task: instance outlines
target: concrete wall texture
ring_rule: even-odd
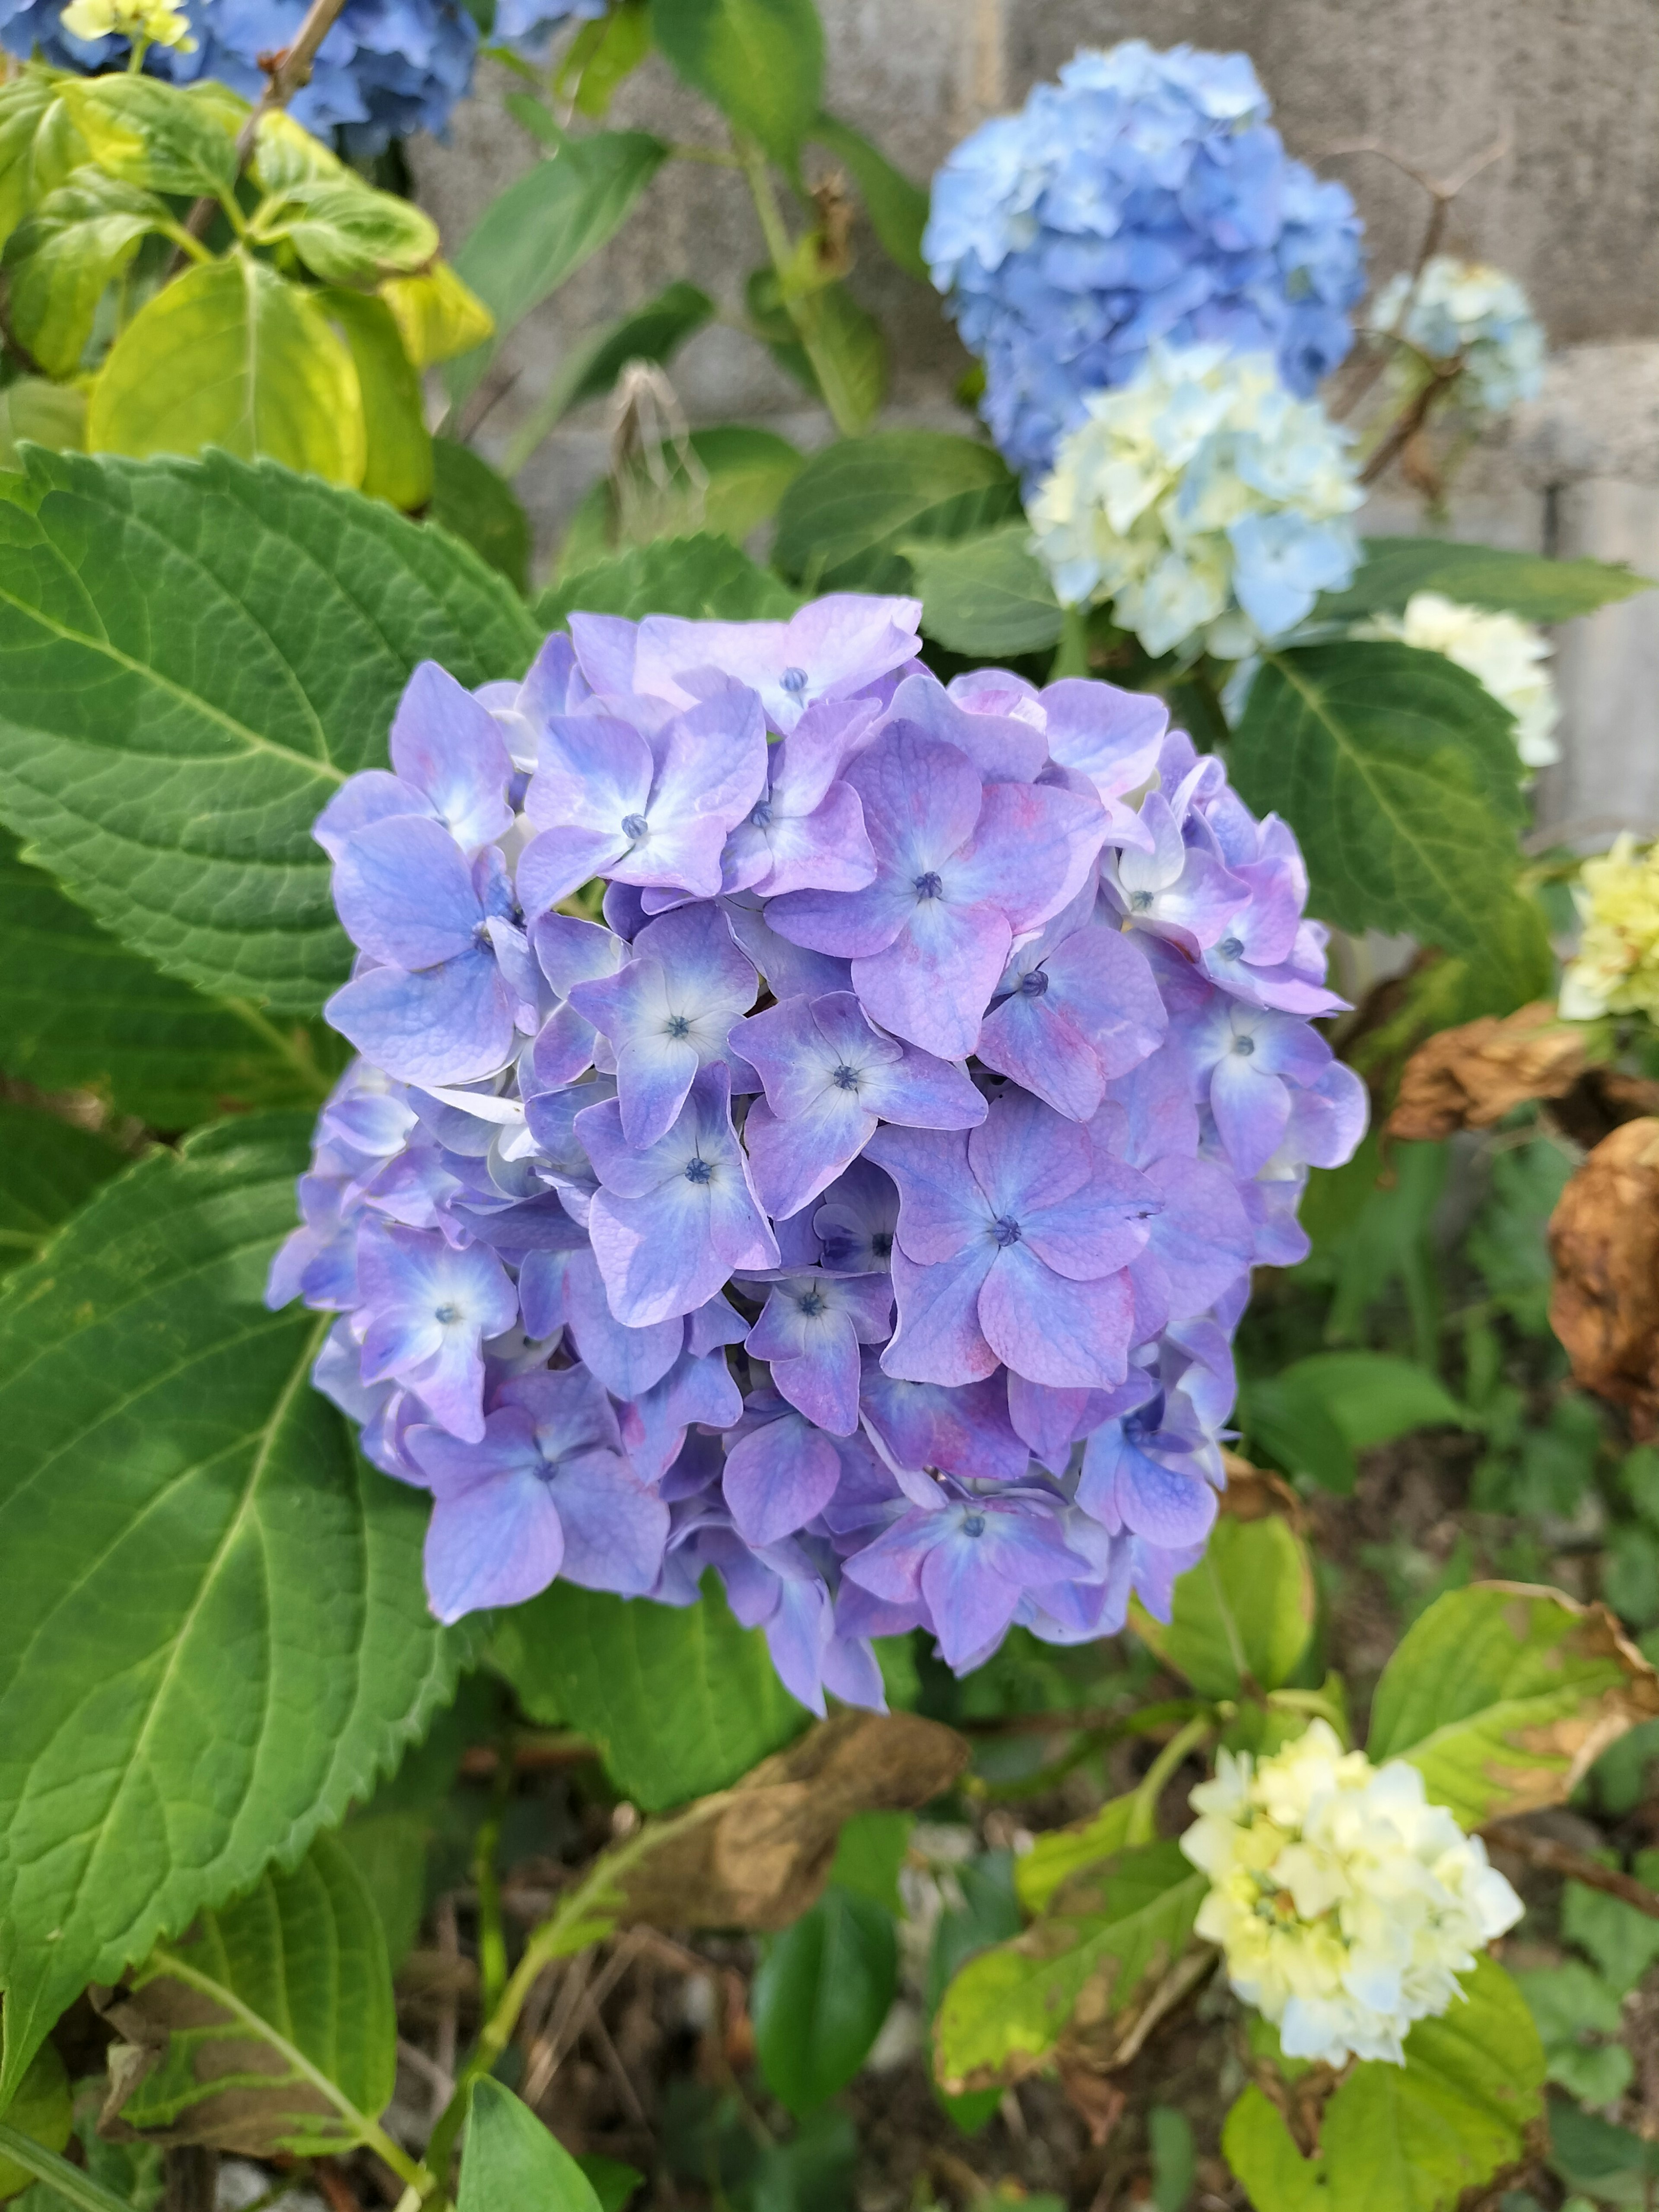
[[[1624,559],[1659,575],[1659,0],[821,0],[829,52],[828,104],[921,181],[979,120],[1017,104],[1080,45],[1106,46],[1128,35],[1251,52],[1290,150],[1348,183],[1366,219],[1372,274],[1380,282],[1414,254],[1428,206],[1419,188],[1367,143],[1435,176],[1449,175],[1499,140],[1504,149],[1455,203],[1446,242],[1510,270],[1526,285],[1555,349],[1546,391],[1479,453],[1457,480],[1451,529],[1492,543]],[[478,401],[480,447],[499,451],[582,333],[685,276],[717,298],[724,315],[678,357],[673,380],[692,422],[757,421],[811,445],[830,428],[742,328],[742,282],[764,252],[740,178],[678,161],[665,167],[617,239],[514,335]],[[1560,638],[1557,672],[1567,708],[1566,760],[1540,785],[1540,817],[1593,843],[1615,819],[1659,832],[1659,592],[1576,624]],[[886,265],[872,242],[852,282],[888,331],[894,362],[887,422],[969,428],[951,394],[965,360],[933,295]],[[487,66],[444,145],[422,141],[415,155],[419,191],[453,242],[492,197],[538,153],[499,104],[510,80]],[[565,419],[519,480],[548,559],[574,501],[605,467],[604,410],[596,405]],[[711,140],[715,119],[653,59],[622,90],[611,118],[683,141]],[[1410,495],[1399,487],[1375,500],[1364,520],[1372,530],[1422,527]]]

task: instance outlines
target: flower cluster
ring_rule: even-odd
[[[1395,639],[1417,648],[1440,653],[1474,676],[1515,720],[1514,740],[1522,763],[1531,770],[1553,764],[1561,757],[1553,736],[1559,717],[1559,703],[1546,663],[1553,650],[1537,627],[1511,614],[1489,611],[1465,605],[1431,591],[1413,592],[1400,617],[1377,616],[1358,634]]]
[[[953,1668],[976,1665],[1017,1620],[1060,1642],[1120,1626],[1132,1589],[1164,1616],[1173,1577],[1200,1554],[1224,1479],[1218,1441],[1235,1393],[1229,1343],[1255,1264],[1304,1253],[1294,1212],[1308,1167],[1346,1159],[1361,1133],[1364,1094],[1309,1020],[1335,1009],[1295,840],[1275,817],[1258,823],[1151,696],[982,670],[943,686],[917,659],[916,601],[834,595],[780,623],[573,616],[522,682],[466,692],[433,663],[416,672],[392,724],[390,769],[351,778],[317,823],[358,963],[327,1012],[361,1054],[322,1115],[299,1229],[276,1260],[270,1294],[338,1313],[315,1380],[359,1421],[373,1462],[432,1493],[428,1590],[441,1617],[526,1599],[554,1578],[687,1604],[711,1569],[803,1701],[882,1699],[869,1638],[925,1626]],[[605,881],[602,923],[568,908],[593,880]]]
[[[1607,1013],[1642,1013],[1659,1022],[1659,843],[1641,850],[1631,832],[1621,833],[1606,855],[1584,860],[1573,894],[1583,927],[1578,951],[1564,972],[1559,1002],[1559,1014],[1570,1020],[1592,1020]]]
[[[1231,356],[1219,344],[1179,348],[1155,345],[1130,385],[1094,395],[1030,507],[1038,546],[1065,603],[1110,599],[1115,620],[1154,654],[1203,646],[1224,659],[1237,659],[1306,618],[1320,591],[1346,586],[1359,560],[1358,539],[1346,517],[1361,501],[1345,440],[1316,403],[1292,398],[1266,356]]]
[[[1421,1773],[1401,1759],[1376,1768],[1361,1751],[1345,1753],[1330,1725],[1319,1719],[1283,1750],[1259,1762],[1222,1752],[1216,1779],[1194,1789],[1190,1801],[1200,1817],[1182,1837],[1182,1849],[1212,1884],[1196,1921],[1197,1933],[1221,1947],[1233,1989],[1278,2027],[1285,2055],[1341,2066],[1350,2057],[1404,2063],[1402,2039],[1413,2021],[1444,2013],[1462,1995],[1456,1978],[1474,1966],[1477,1952],[1520,1919],[1523,1906],[1507,1881],[1489,1865],[1482,1840],[1464,1835],[1448,1810],[1426,1800]]]
[[[1495,415],[1537,393],[1541,386],[1547,339],[1522,287],[1514,278],[1491,266],[1443,255],[1432,257],[1415,280],[1401,272],[1381,289],[1370,313],[1374,328],[1402,339],[1434,364],[1462,363],[1457,397],[1471,413]]]
[[[984,416],[1010,465],[1033,478],[1050,467],[1060,437],[1079,422],[1089,394],[1132,380],[1153,343],[1216,343],[1232,351],[1267,351],[1293,392],[1306,396],[1352,347],[1350,310],[1364,291],[1359,223],[1346,191],[1287,157],[1248,56],[1212,54],[1182,46],[1164,53],[1133,40],[1104,52],[1082,51],[1061,70],[1060,85],[1038,85],[1020,113],[989,121],[954,149],[935,179],[923,250],[968,347],[985,363]]]
[[[290,101],[290,110],[304,128],[325,137],[338,126],[353,154],[369,155],[416,130],[443,131],[455,101],[469,90],[478,42],[478,27],[463,0],[349,0],[322,42],[309,82]],[[307,12],[304,0],[0,0],[0,45],[21,58],[37,52],[52,64],[71,71],[94,72],[125,67],[135,36],[150,42],[143,66],[178,83],[214,79],[254,100],[267,82],[259,60],[291,45]],[[602,0],[503,0],[498,29],[503,40],[533,52],[560,21],[603,13]]]

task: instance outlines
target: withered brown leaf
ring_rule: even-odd
[[[1413,1053],[1402,1074],[1398,1098],[1387,1125],[1389,1135],[1405,1141],[1432,1141],[1464,1129],[1492,1126],[1514,1107],[1530,1100],[1560,1098],[1576,1084],[1589,1062],[1583,1027],[1560,1021],[1551,1001],[1535,1001],[1502,1018],[1486,1017],[1436,1034]]]
[[[1659,1430],[1659,1118],[1645,1117],[1623,1124],[1597,1145],[1566,1185],[1551,1218],[1548,1235],[1555,1278],[1550,1308],[1551,1325],[1570,1355],[1574,1377],[1583,1387],[1628,1408],[1632,1429],[1643,1437]]]

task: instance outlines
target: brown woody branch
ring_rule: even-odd
[[[1492,1848],[1506,1853],[1541,1871],[1572,1880],[1614,1898],[1649,1917],[1659,1920],[1659,1895],[1632,1875],[1556,1839],[1501,1820],[1489,1825],[1481,1831]]]

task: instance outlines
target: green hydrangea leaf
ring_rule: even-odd
[[[1309,864],[1311,911],[1347,929],[1407,932],[1450,951],[1478,952],[1495,920],[1513,901],[1517,833],[1525,817],[1510,717],[1476,678],[1441,655],[1390,642],[1341,641],[1270,653],[1255,678],[1234,741],[1229,769],[1243,798],[1260,815],[1276,810],[1295,830]]]
[[[1401,612],[1413,592],[1429,590],[1459,603],[1547,624],[1564,622],[1655,586],[1654,580],[1621,565],[1587,559],[1561,560],[1498,548],[1437,538],[1405,537],[1364,539],[1364,560],[1348,588],[1321,598],[1318,619],[1349,620],[1379,612]]]
[[[549,588],[535,603],[536,618],[549,629],[563,626],[574,611],[615,614],[638,619],[653,611],[694,619],[787,619],[800,604],[791,591],[726,539],[704,532],[685,538],[659,539],[599,562]]]
[[[457,2212],[504,2212],[508,2206],[536,2212],[600,2212],[599,2199],[575,2160],[563,2149],[543,2123],[501,2083],[485,2076],[473,2087],[462,2166]]]
[[[397,320],[383,299],[337,286],[320,295],[327,315],[343,334],[359,387],[366,433],[365,465],[360,484],[364,493],[407,512],[426,507],[433,497],[434,480],[433,441],[427,427],[420,379],[405,350]]]
[[[343,1418],[308,1382],[326,1322],[305,1311],[266,1312],[262,1291],[270,1255],[294,1219],[293,1180],[308,1152],[306,1118],[270,1115],[210,1128],[105,1186],[0,1299],[0,1415],[9,1447],[0,1468],[0,1553],[8,1563],[8,1601],[0,1612],[0,1977],[5,1990],[2,2105],[57,2015],[88,1982],[113,1984],[155,1947],[277,1865],[289,1866],[398,1759],[452,1693],[471,1638],[431,1620],[421,1582],[423,1501],[360,1460]]]
[[[88,160],[88,148],[75,125],[63,95],[60,74],[32,64],[0,88],[0,246],[36,203]]]
[[[58,89],[97,166],[112,178],[151,191],[183,197],[228,194],[234,186],[239,164],[235,138],[247,106],[220,85],[179,88],[147,74],[122,73],[87,78],[64,77]]]
[[[1623,1638],[1605,1607],[1582,1606],[1557,1591],[1506,1583],[1482,1583],[1445,1593],[1412,1625],[1384,1669],[1373,1701],[1368,1753],[1376,1763],[1402,1757],[1422,1771],[1429,1797],[1448,1805],[1466,1828],[1565,1800],[1601,1753],[1638,1722],[1659,1715],[1659,1675]]]
[[[252,467],[223,456],[138,464],[35,452],[25,481],[0,500],[0,814],[96,918],[164,969],[222,995],[310,1013],[349,972],[350,948],[331,908],[329,861],[309,834],[316,816],[350,773],[384,763],[392,713],[412,669],[429,655],[468,684],[521,673],[541,635],[507,584],[445,532],[404,520],[385,505],[264,463]]]
[[[102,295],[110,282],[130,264],[143,237],[171,222],[168,209],[154,195],[88,167],[44,198],[14,231],[6,248],[10,324],[13,336],[49,375],[67,379],[79,369]]]
[[[1249,1521],[1224,1513],[1214,1525],[1204,1559],[1175,1581],[1171,1621],[1160,1624],[1137,1604],[1133,1615],[1136,1634],[1204,1697],[1237,1699],[1243,1692],[1240,1659],[1258,1690],[1273,1690],[1289,1681],[1310,1644],[1317,1605],[1312,1562],[1307,1546],[1279,1513],[1267,1513]]]
[[[0,1100],[0,1272],[8,1271],[37,1256],[55,1230],[105,1182],[129,1163],[108,1139],[39,1109]]]
[[[129,1992],[107,2009],[113,2025],[149,2061],[133,2087],[116,2075],[104,2119],[153,2142],[205,2143],[258,2156],[276,2152],[317,2156],[350,2148],[364,2133],[303,2071],[296,2057],[327,2078],[350,2107],[373,2122],[390,2100],[395,2082],[397,2027],[390,1964],[380,1916],[353,1859],[335,1836],[321,1834],[291,1872],[267,1870],[255,1887],[229,1904],[202,1914],[183,1940],[161,1945],[126,1981]]]
[[[954,541],[906,541],[901,549],[911,565],[923,604],[922,626],[927,634],[948,648],[980,659],[1042,651],[1053,647],[1060,636],[1063,616],[1047,571],[1034,552],[1030,528],[1022,522],[1012,522],[993,532]]]
[[[780,505],[774,559],[781,573],[810,591],[906,592],[914,574],[899,544],[910,538],[947,539],[969,536],[1018,515],[1018,483],[994,447],[945,432],[885,432],[837,443],[812,456],[787,491]]]
[[[809,1716],[778,1680],[762,1631],[740,1627],[711,1575],[698,1604],[681,1608],[591,1592],[564,1582],[501,1617],[491,1655],[532,1720],[574,1727],[596,1744],[613,1783],[646,1812],[658,1812],[726,1787],[804,1729]]]
[[[422,270],[437,256],[440,241],[436,224],[411,202],[368,185],[347,172],[337,178],[319,177],[295,182],[259,209],[255,234],[263,240],[286,240],[312,272],[328,283],[343,283]]]
[[[428,518],[470,546],[520,593],[528,592],[532,535],[528,517],[507,481],[471,448],[441,436],[432,441],[433,488]]]
[[[882,1904],[832,1882],[815,1905],[770,1942],[754,1979],[750,1999],[757,2061],[768,2087],[799,2118],[817,2109],[853,2079],[867,2056],[891,2006],[897,1986],[897,1955],[893,1916]]]
[[[266,455],[290,467],[348,486],[362,483],[367,452],[362,398],[349,351],[332,330],[315,294],[285,279],[267,264],[239,253],[192,268],[150,299],[121,332],[91,388],[86,435],[91,451],[131,455],[195,454],[211,446],[243,459]]]
[[[712,101],[739,131],[749,133],[786,172],[795,172],[800,144],[817,117],[824,62],[823,32],[813,0],[653,0],[652,24],[657,46],[684,81]]]

